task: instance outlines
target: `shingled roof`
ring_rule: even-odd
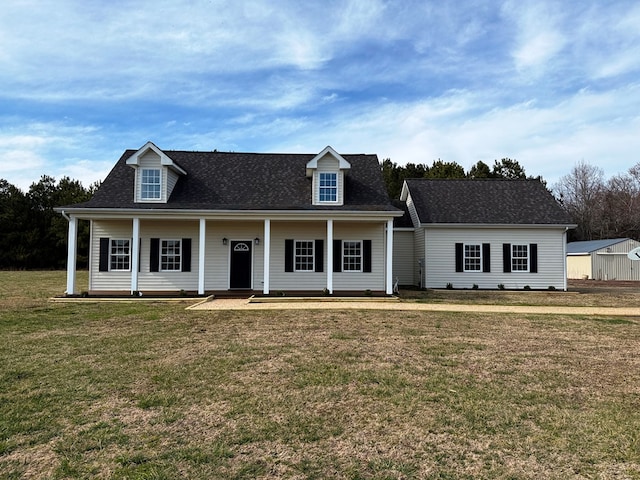
[[[552,195],[539,180],[473,179],[410,179],[406,181],[421,223],[450,224],[536,225],[571,225],[571,220]]]
[[[390,201],[384,185],[377,156],[364,154],[352,155],[341,155],[352,165],[345,177],[345,189],[344,206],[312,205],[312,180],[306,176],[306,164],[317,154],[284,154],[172,151],[163,151],[188,174],[180,177],[167,203],[134,203],[134,169],[124,163],[136,151],[126,150],[90,201],[71,206],[75,208],[139,209],[232,210],[292,210],[397,211]]]

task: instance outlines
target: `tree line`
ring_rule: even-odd
[[[89,200],[97,188],[97,183],[86,189],[79,181],[64,177],[58,182],[51,176],[42,176],[38,182],[32,184],[26,193],[4,179],[0,179],[0,269],[56,269],[65,268],[67,256],[68,224],[65,218],[53,210],[54,207],[83,202]],[[81,220],[78,227],[78,268],[87,267],[87,260],[89,240],[89,223]]]
[[[58,181],[46,175],[24,192],[4,179],[0,179],[0,269],[58,269],[66,267],[68,226],[65,218],[53,210],[54,207],[88,201],[99,187],[98,182],[85,189],[79,181],[64,177]],[[570,215],[577,228],[569,232],[570,241],[626,237],[640,240],[640,162],[626,172],[605,180],[603,170],[581,161],[566,175],[561,178],[550,190]],[[491,165],[479,161],[467,171],[459,164],[438,159],[430,165],[409,163],[405,165],[399,165],[386,158],[381,164],[382,175],[390,197],[394,199],[399,198],[404,180],[410,178],[485,178],[519,179],[535,178],[546,184],[542,177],[529,177],[516,159],[504,158]],[[87,268],[89,242],[89,223],[81,220],[78,226],[78,243],[77,268]]]
[[[584,162],[577,163],[570,172],[558,181],[553,190],[557,198],[571,216],[577,228],[569,232],[570,240],[594,240],[610,238],[631,238],[640,241],[640,162],[624,173],[605,179],[603,169]]]

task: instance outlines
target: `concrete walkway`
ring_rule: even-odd
[[[437,304],[402,301],[395,299],[388,301],[372,301],[365,299],[351,299],[346,300],[316,301],[312,299],[284,299],[277,301],[273,299],[265,301],[246,299],[209,299],[189,307],[189,310],[294,310],[321,309],[354,310],[375,310],[425,311],[491,313],[546,314],[581,315],[618,316],[640,317],[640,308],[588,307],[540,306],[445,304]]]

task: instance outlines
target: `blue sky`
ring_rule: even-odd
[[[640,161],[640,3],[634,0],[493,1],[265,0],[235,1],[201,0],[3,0],[0,15],[0,177],[25,190],[43,174],[81,180],[85,186],[104,178],[125,148],[137,149],[150,140],[163,149],[317,153],[329,144],[341,153],[375,153],[399,164],[456,161],[467,169],[479,160],[491,165],[503,156],[517,159],[529,175],[542,175],[551,185],[582,161],[603,168],[606,178],[624,172]]]

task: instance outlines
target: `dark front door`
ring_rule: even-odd
[[[230,268],[230,289],[251,289],[252,263],[251,241],[231,241],[230,244],[231,249]]]

